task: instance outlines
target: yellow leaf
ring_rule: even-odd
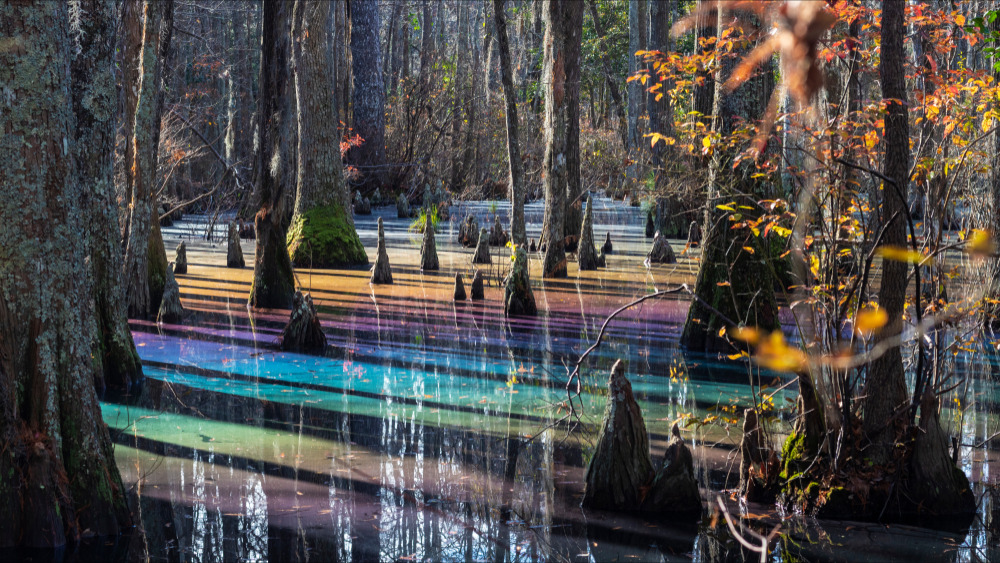
[[[726,333],[726,328],[724,325],[718,332],[718,336],[721,337],[723,337]]]
[[[707,149],[711,147],[712,142],[710,137],[708,136],[707,136],[703,138],[702,143],[703,147]]]
[[[734,354],[729,355],[726,357],[730,360],[736,360],[744,357],[748,357],[748,353],[740,351],[742,352]]]
[[[767,338],[761,341],[757,349],[755,358],[762,366],[778,371],[784,371],[801,373],[808,368],[808,357],[802,350],[789,346],[780,330],[776,330]]]
[[[964,15],[958,14],[955,18],[955,22],[957,26],[964,26],[966,21],[966,19]]]
[[[876,130],[872,130],[865,134],[864,139],[864,143],[866,148],[870,150],[874,148],[874,147],[877,142],[878,136]]]
[[[876,306],[867,307],[858,312],[854,326],[854,330],[858,333],[866,336],[883,327],[888,321],[888,315],[885,310],[875,305]]]
[[[904,262],[920,265],[930,261],[930,257],[926,256],[915,250],[893,246],[883,246],[878,249],[877,254],[888,260]]]
[[[730,331],[731,336],[735,339],[751,345],[756,345],[760,339],[760,333],[755,327],[736,327]]]
[[[996,250],[993,240],[989,232],[984,230],[974,229],[966,241],[966,251],[971,254],[980,256],[993,254]]]
[[[756,253],[755,252],[753,248],[748,246],[743,246],[742,249],[752,255]]]
[[[988,113],[983,116],[983,118],[981,126],[984,133],[988,131],[992,127],[993,118],[991,114]]]

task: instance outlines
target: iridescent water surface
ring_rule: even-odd
[[[711,528],[709,512],[703,522],[669,523],[580,510],[583,475],[604,403],[603,384],[613,360],[623,358],[650,432],[654,458],[663,451],[671,424],[686,415],[705,416],[722,404],[735,413],[752,404],[751,384],[777,388],[789,379],[720,358],[684,356],[675,345],[688,306],[682,297],[651,300],[611,321],[605,341],[585,367],[582,418],[588,430],[569,434],[556,422],[567,415],[565,381],[577,358],[595,340],[606,317],[621,305],[650,292],[694,280],[697,252],[682,254],[679,265],[645,267],[640,211],[601,199],[596,201],[595,239],[610,233],[615,248],[606,270],[580,273],[572,263],[568,279],[541,283],[536,259],[532,271],[538,318],[505,321],[498,282],[509,262],[509,249],[495,249],[484,302],[452,302],[455,271],[471,280],[473,251],[456,245],[457,223],[472,211],[483,225],[492,223],[491,204],[475,203],[456,211],[437,237],[442,270],[425,274],[418,271],[419,237],[389,208],[381,209],[395,285],[370,286],[367,270],[298,270],[298,284],[312,293],[331,347],[324,357],[279,352],[276,343],[288,312],[249,312],[245,305],[253,269],[226,269],[224,237],[204,241],[206,218],[195,216],[163,230],[168,250],[182,239],[188,244],[189,274],[177,276],[189,317],[181,326],[132,322],[147,381],[138,396],[110,398],[101,405],[116,442],[116,456],[146,534],[128,545],[129,558],[176,561],[589,561],[756,560],[756,555],[741,551],[722,527]],[[729,505],[749,523],[767,531],[784,516],[783,537],[771,560],[988,560],[1000,557],[1000,519],[984,487],[996,481],[996,451],[963,447],[962,461],[984,499],[981,515],[967,532],[945,533],[909,527],[811,521],[766,507]],[[717,490],[734,487],[738,430],[712,425],[683,431],[694,448],[704,499],[713,501]],[[976,444],[997,430],[998,385],[982,362],[957,363],[972,376],[960,419],[964,445]],[[374,258],[376,216],[355,218],[363,243]],[[793,385],[776,393],[776,404],[790,406],[796,391]],[[540,224],[540,204],[529,205],[528,223]],[[244,241],[244,254],[253,256],[253,241]]]

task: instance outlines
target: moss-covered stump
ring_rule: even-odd
[[[467,299],[467,295],[463,279],[461,273],[456,272],[455,279],[455,284],[453,296],[456,302],[464,301]]]
[[[625,375],[622,361],[618,359],[612,368],[609,380],[609,395],[596,449],[586,471],[582,507],[618,511],[636,511],[642,504],[644,487],[648,486],[654,474],[649,452],[649,442],[641,410],[633,395],[631,385]]]
[[[646,262],[649,264],[673,264],[677,262],[675,254],[671,246],[665,237],[657,230],[654,238],[652,246],[647,256]]]
[[[294,296],[292,309],[289,320],[280,337],[280,346],[282,350],[320,354],[324,352],[326,345],[326,338],[318,319],[315,307],[309,293],[304,294],[300,291],[296,291]]]
[[[678,426],[674,424],[672,430],[672,437],[665,452],[663,460],[643,501],[641,508],[643,512],[661,515],[688,515],[696,518],[701,513],[702,505],[700,493],[694,471],[692,454],[682,438]]]
[[[433,228],[423,228],[424,234],[421,247],[421,270],[426,271],[434,271],[439,269],[439,261],[436,249],[435,233]]]
[[[605,241],[602,247],[602,252],[606,255],[613,253],[613,247],[610,235],[610,232],[607,232]]]
[[[228,224],[228,230],[227,268],[241,268],[245,267],[245,261],[240,242],[239,229],[235,221]]]
[[[473,257],[473,264],[491,264],[491,259],[489,245],[490,236],[487,232],[486,228],[482,228],[480,231],[475,253]]]
[[[653,238],[656,231],[653,216],[652,209],[648,212],[647,212],[645,228],[645,238]]]
[[[580,237],[578,253],[578,266],[581,271],[597,270],[599,266],[599,258],[596,250],[593,236],[592,219],[592,200],[588,198],[580,233]]]
[[[378,229],[377,258],[372,270],[370,282],[374,284],[392,284],[393,280],[385,243],[383,221],[380,216],[377,221]]]
[[[756,410],[746,408],[743,426],[743,434],[739,449],[741,458],[739,492],[747,501],[765,503],[774,501],[780,489],[779,473],[780,469],[780,463],[776,455],[767,444],[764,432],[760,426]]]
[[[482,272],[477,269],[474,273],[471,285],[471,300],[484,300],[484,281]]]
[[[692,247],[699,246],[701,242],[702,235],[701,231],[701,227],[697,221],[691,221],[688,231],[687,241],[687,245]]]
[[[286,237],[289,255],[293,266],[298,267],[333,268],[368,264],[368,257],[351,219],[344,208],[339,203],[327,206],[315,207],[295,216]]]
[[[458,241],[463,247],[471,247],[476,246],[480,238],[480,229],[477,221],[473,215],[469,214],[462,223],[459,228]]]
[[[186,251],[186,244],[182,241],[177,246],[175,252],[175,258],[173,270],[173,274],[187,274],[188,270],[188,267]]]
[[[412,211],[408,200],[405,195],[401,193],[397,197],[396,201],[397,217],[403,219],[408,219],[412,217]]]
[[[505,246],[510,239],[509,234],[505,231],[498,215],[495,215],[495,220],[489,235],[489,245],[499,247]]]
[[[168,268],[167,271],[166,281],[157,317],[157,322],[162,323],[178,323],[182,321],[184,316],[184,310],[180,300],[179,286],[176,280],[173,272],[173,268]]]
[[[514,252],[514,259],[510,271],[504,281],[504,312],[506,317],[517,316],[533,316],[537,314],[537,309],[530,283],[527,254],[522,247],[517,247]]]

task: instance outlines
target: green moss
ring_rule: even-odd
[[[368,257],[354,227],[350,222],[344,209],[339,204],[310,209],[294,218],[287,235],[288,250],[293,265],[299,267],[336,267],[368,264]]]
[[[781,454],[782,468],[780,478],[790,482],[793,480],[790,476],[798,476],[799,470],[798,466],[803,461],[807,454],[806,449],[806,438],[803,433],[793,432],[786,440],[783,445]]]

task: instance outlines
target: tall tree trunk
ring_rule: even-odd
[[[386,177],[385,160],[385,93],[379,44],[380,19],[378,9],[378,0],[353,0],[350,5],[352,31],[351,42],[354,81],[352,94],[354,131],[365,141],[360,145],[351,149],[348,158],[360,171],[362,189],[373,190],[383,185]]]
[[[696,74],[693,92],[693,108],[703,116],[702,121],[707,125],[711,125],[711,114],[713,110],[716,91],[713,74],[707,69],[701,67]],[[713,49],[714,45],[709,47],[703,46],[703,41],[716,36],[716,27],[703,21],[699,21],[695,39],[695,52],[703,56]],[[714,2],[718,0],[698,0],[699,4]],[[702,8],[698,6],[699,13],[706,13]],[[708,16],[700,16],[699,20],[704,20]]]
[[[756,207],[756,200],[769,197],[764,182],[753,177],[756,167],[745,162],[733,169],[734,151],[718,147],[713,156],[710,168],[709,193],[704,230],[703,253],[695,288],[696,300],[692,302],[681,338],[681,344],[689,350],[711,352],[730,350],[729,344],[718,336],[719,329],[734,322],[771,330],[779,328],[772,270],[763,261],[767,256],[768,243],[752,235],[748,229],[734,230],[715,204],[721,198],[733,199],[749,207]],[[736,48],[720,61],[720,73],[715,82],[714,128],[724,139],[732,135],[740,122],[756,122],[762,117],[774,87],[772,64],[770,59],[749,79],[733,91],[727,92],[723,85],[741,60],[750,50],[750,45]],[[722,10],[717,36],[722,36],[732,18]]]
[[[628,176],[636,181],[639,172],[638,161],[639,157],[638,148],[642,144],[643,132],[639,119],[645,106],[644,101],[645,97],[644,86],[641,81],[635,80],[628,83],[628,144],[626,148],[633,163],[629,167]],[[635,52],[646,49],[648,14],[646,0],[629,0],[629,45],[628,58],[629,64],[628,71],[630,76],[634,76],[640,69],[642,64]]]
[[[995,226],[1000,224],[1000,128],[993,133],[994,156],[992,162],[990,178],[991,186],[991,213],[989,225]],[[992,261],[988,286],[989,293],[985,296],[996,300],[1000,294],[1000,257],[996,257]],[[991,328],[995,330],[1000,329],[1000,305],[994,305],[984,304],[985,319]],[[1000,53],[995,53],[992,60],[986,63],[994,65],[993,77],[1000,84]],[[1000,17],[996,17],[990,27],[994,33],[1000,33]],[[994,236],[1000,236],[1000,233],[994,232]],[[994,110],[1000,109],[995,103]]]
[[[565,226],[567,195],[570,190],[579,190],[579,83],[583,4],[573,0],[553,0],[545,3],[542,13],[546,23],[543,79],[545,83],[545,120],[544,125],[546,146],[543,167],[543,182],[545,194],[545,214],[543,236],[547,244],[543,265],[543,277],[550,278],[566,277]]]
[[[122,262],[117,203],[115,197],[113,159],[114,155],[116,94],[113,74],[117,11],[111,0],[81,0],[80,8],[84,16],[81,21],[80,48],[71,65],[73,104],[76,121],[76,159],[82,185],[86,187],[86,211],[90,219],[84,222],[88,249],[96,325],[89,332],[94,337],[95,361],[95,383],[99,393],[108,385],[127,389],[142,377],[142,368],[128,324],[124,288],[120,282]]]
[[[493,0],[495,25],[499,51],[502,84],[504,92],[509,170],[509,191],[511,202],[511,235],[515,244],[524,245],[527,239],[526,234],[524,212],[525,186],[524,167],[520,151],[519,125],[517,111],[516,91],[513,81],[513,74],[507,28],[505,6],[505,0]]]
[[[430,0],[423,0],[423,12],[421,26],[420,74],[420,78],[426,87],[429,83],[434,63],[434,33],[435,23],[434,19],[437,3]]]
[[[157,43],[157,54],[154,72],[155,97],[153,101],[151,131],[148,141],[149,162],[145,170],[147,177],[144,181],[148,188],[151,202],[150,233],[147,248],[147,275],[149,290],[149,315],[155,317],[158,312],[166,281],[168,263],[159,222],[157,188],[158,152],[163,109],[166,89],[163,80],[163,70],[166,66],[171,55],[171,48],[173,24],[174,0],[159,0],[153,4],[160,13],[160,31]]]
[[[162,13],[153,3],[145,2],[142,8],[143,32],[136,86],[138,93],[135,104],[134,115],[126,113],[125,119],[133,121],[132,137],[127,142],[133,145],[131,161],[125,161],[131,170],[130,201],[124,264],[124,277],[127,289],[128,313],[134,317],[144,317],[150,312],[149,255],[151,232],[151,219],[154,213],[152,181],[155,177],[155,167],[151,172],[153,153],[150,149],[152,141],[157,87],[155,81]],[[126,22],[128,35],[133,36],[135,21]]]
[[[324,0],[296,0],[294,8],[293,49],[298,131],[297,170],[297,191],[291,227],[287,237],[290,258],[294,266],[333,267],[368,263],[368,258],[354,227],[350,194],[344,181],[337,128],[331,126],[337,114],[336,98],[329,86],[332,82],[330,53],[327,47],[327,24],[332,3]]]
[[[883,141],[885,146],[884,175],[895,182],[895,186],[888,182],[883,183],[880,204],[883,229],[882,244],[907,247],[906,220],[906,203],[910,155],[906,100],[907,96],[905,81],[904,18],[905,0],[887,0],[883,5],[881,25],[881,54],[879,67],[883,99],[887,105]],[[869,364],[864,403],[864,430],[873,444],[866,453],[878,465],[891,459],[899,424],[890,424],[894,414],[907,400],[906,385],[900,348],[895,345]],[[907,283],[908,263],[892,260],[883,260],[882,275],[878,298],[880,307],[887,313],[889,322],[875,338],[875,343],[901,333]],[[897,422],[905,422],[905,417],[896,417]]]
[[[602,70],[604,75],[607,87],[613,102],[615,113],[618,119],[619,134],[624,148],[629,149],[629,123],[626,117],[625,106],[618,85],[618,80],[614,77],[609,52],[609,48],[605,46],[601,51]],[[588,4],[594,24],[595,31],[603,46],[606,39],[606,34],[597,9],[597,0],[588,0]]]
[[[285,190],[292,189],[290,178],[284,174],[286,161],[293,159],[291,147],[291,126],[287,121],[294,118],[294,113],[285,109],[294,102],[293,84],[289,81],[290,74],[287,67],[291,59],[290,29],[292,6],[289,2],[264,2],[260,68],[260,96],[257,115],[257,127],[259,138],[255,163],[255,187],[258,210],[255,219],[257,242],[254,263],[254,273],[249,300],[251,307],[287,309],[291,307],[295,289],[282,218],[285,214]],[[280,166],[271,166],[276,161]]]
[[[647,45],[648,49],[664,52],[668,52],[672,50],[670,35],[673,2],[666,0],[649,0],[649,33]],[[673,124],[671,100],[667,92],[674,87],[669,81],[663,85],[658,92],[647,92],[647,111],[649,118],[649,130],[673,137]],[[670,148],[664,143],[658,143],[652,147],[653,164],[658,167],[662,167],[664,154]],[[651,76],[657,75],[650,64],[649,71]]]
[[[0,471],[0,547],[53,548],[78,540],[84,529],[99,536],[114,536],[130,525],[130,519],[107,428],[103,421],[94,386],[92,328],[97,323],[88,298],[93,293],[86,263],[87,239],[80,236],[89,213],[80,197],[81,189],[74,160],[76,129],[70,79],[71,38],[67,4],[60,2],[0,2],[0,39],[18,47],[0,49],[0,81],[8,95],[0,119],[0,185],[4,185],[4,197],[0,199],[0,299],[0,439],[4,445]],[[101,76],[93,79],[106,85],[113,84],[110,66],[101,65]]]
[[[452,190],[457,193],[463,187],[465,171],[463,169],[463,147],[462,124],[468,120],[467,108],[469,69],[469,39],[468,35],[469,19],[469,3],[460,1],[457,6],[458,14],[456,53],[456,61],[452,83],[454,88],[452,116],[451,176],[450,185]]]

